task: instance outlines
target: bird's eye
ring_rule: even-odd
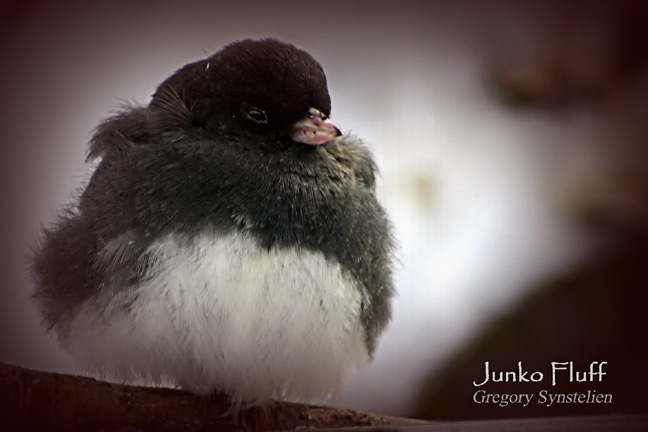
[[[256,108],[251,108],[245,111],[246,116],[251,120],[256,123],[259,124],[263,124],[268,123],[268,119],[266,114],[264,110],[254,107]]]

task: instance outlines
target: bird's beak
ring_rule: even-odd
[[[332,123],[325,114],[314,108],[310,108],[308,114],[304,119],[300,120],[294,124],[291,130],[290,135],[294,141],[315,146],[326,143],[342,134]]]

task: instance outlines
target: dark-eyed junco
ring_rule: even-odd
[[[374,195],[375,163],[360,139],[342,133],[329,121],[331,107],[325,75],[320,65],[306,52],[274,39],[236,41],[209,58],[186,65],[159,86],[147,107],[129,107],[100,124],[90,144],[89,159],[101,161],[77,204],[65,210],[51,229],[46,230],[30,262],[37,286],[35,299],[46,327],[54,332],[63,347],[81,364],[106,379],[172,384],[200,393],[221,392],[229,395],[236,404],[264,403],[270,399],[309,400],[327,397],[340,386],[349,372],[371,359],[380,335],[391,317],[393,244],[389,220]]]

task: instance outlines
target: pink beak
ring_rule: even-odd
[[[293,125],[290,135],[294,141],[311,145],[318,145],[323,144],[341,135],[341,133],[328,118],[325,114],[314,108],[310,108],[307,116]]]

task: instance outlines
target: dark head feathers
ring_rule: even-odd
[[[310,108],[316,108],[328,117],[330,115],[331,105],[325,74],[320,64],[307,53],[291,45],[272,39],[253,40],[247,39],[230,44],[209,58],[185,65],[161,84],[157,89],[148,107],[127,107],[128,115],[120,114],[105,121],[99,126],[90,146],[88,160],[114,152],[119,152],[139,142],[149,142],[158,135],[167,131],[182,131],[220,136],[230,141],[255,139],[266,142],[290,144],[289,132],[293,124],[305,116]],[[260,112],[260,119],[253,116]]]
[[[318,109],[328,116],[331,109],[325,74],[321,66],[308,53],[293,46],[273,39],[249,40],[233,42],[211,57],[185,66],[159,86],[151,102],[151,107],[156,108],[164,105],[170,92],[175,92],[190,111],[193,125],[214,133],[235,136],[241,132],[254,133],[254,128],[250,128],[250,110],[255,109],[263,110],[268,120],[257,124],[259,134],[287,135],[290,127],[307,113],[310,107]]]
[[[98,126],[90,143],[88,155],[86,161],[90,161],[98,158],[120,153],[140,143],[148,143],[153,142],[160,138],[160,135],[168,131],[191,130],[193,123],[192,115],[190,110],[175,91],[171,88],[158,98],[155,109],[128,105],[124,105],[120,111],[105,120]]]

